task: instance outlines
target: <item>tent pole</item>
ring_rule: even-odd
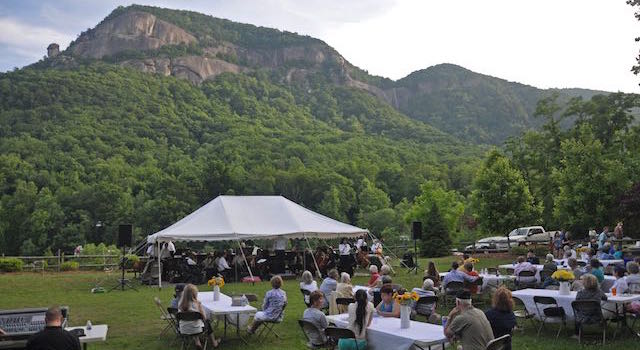
[[[159,240],[155,243],[157,243],[157,252],[158,270],[159,274],[158,279],[158,284],[160,291],[162,288],[162,271],[160,253],[160,242]]]
[[[306,233],[304,236],[306,241],[308,245],[309,250],[315,265],[317,274],[321,279],[322,275],[320,271],[312,249],[309,241],[306,235]]]
[[[244,260],[246,265],[252,281],[252,285],[254,285],[255,284],[254,277],[251,270],[245,255],[244,250],[243,250],[239,239],[237,239],[238,244]]]

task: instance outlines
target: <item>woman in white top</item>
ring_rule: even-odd
[[[309,291],[309,296],[308,294],[304,296],[305,302],[305,304],[309,305],[309,297],[310,293],[314,292],[314,291],[318,290],[317,282],[314,280],[312,275],[310,271],[306,270],[305,270],[302,275],[302,282],[300,282],[300,289]]]
[[[187,284],[184,288],[178,307],[180,312],[192,311],[199,312],[202,316],[202,320],[188,321],[179,321],[179,330],[181,334],[196,334],[204,331],[208,332],[209,341],[214,347],[218,347],[218,342],[214,337],[210,327],[205,327],[203,320],[206,320],[209,313],[197,298],[198,290],[196,286],[192,284]],[[195,338],[195,347],[201,350],[202,346],[199,338]]]
[[[358,349],[366,349],[367,345],[366,340],[366,329],[370,326],[375,308],[372,303],[368,301],[367,295],[364,290],[358,290],[355,295],[356,302],[349,305],[348,308],[348,328],[354,332],[356,339],[340,339],[338,343],[339,350],[347,350],[356,349],[356,340]]]

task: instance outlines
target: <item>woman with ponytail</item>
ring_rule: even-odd
[[[373,314],[375,309],[372,303],[368,301],[367,293],[363,290],[358,290],[355,294],[355,303],[349,304],[348,307],[348,328],[354,332],[356,339],[340,339],[338,343],[339,350],[366,349],[367,344],[366,339],[366,329],[371,323]]]

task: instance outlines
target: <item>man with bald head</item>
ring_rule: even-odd
[[[46,311],[45,318],[46,325],[45,329],[31,336],[27,343],[26,350],[81,350],[79,339],[78,338],[62,328],[63,318],[61,310],[58,306],[53,306]]]

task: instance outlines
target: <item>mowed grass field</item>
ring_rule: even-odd
[[[42,307],[54,304],[70,306],[70,325],[84,325],[88,319],[94,324],[109,324],[108,342],[91,344],[89,349],[179,349],[179,344],[171,341],[173,336],[158,337],[163,325],[159,311],[153,302],[153,297],[157,295],[166,305],[172,297],[173,287],[160,289],[156,287],[139,286],[138,292],[132,290],[118,291],[102,294],[92,294],[89,290],[98,284],[108,288],[117,282],[118,273],[90,272],[42,273],[22,273],[0,274],[0,309],[12,309],[32,307]],[[305,341],[297,322],[305,308],[297,281],[289,280],[283,284],[289,300],[284,322],[275,327],[282,338],[259,339],[254,336],[249,338],[249,347],[234,338],[233,332],[229,332],[229,339],[221,345],[221,349],[305,349]],[[514,334],[514,349],[558,349],[579,348],[577,341],[569,338],[573,331],[573,324],[555,341],[555,328],[551,327],[538,338],[533,326],[527,321],[524,333],[518,330]],[[613,341],[613,325],[607,335],[609,339],[607,346],[593,345],[583,347],[589,349],[640,349],[640,340],[632,339],[628,334]],[[227,294],[240,293],[256,293],[261,300],[270,286],[267,281],[255,285],[239,283],[227,283],[222,291]],[[409,288],[421,285],[422,275],[407,274],[406,269],[395,267],[396,273],[393,281]],[[478,268],[491,267],[504,263],[512,262],[510,258],[493,259],[479,254]],[[434,259],[440,271],[446,271],[454,257]],[[354,277],[354,284],[365,284],[368,277]],[[222,335],[222,324],[216,330],[216,338]],[[421,259],[421,267],[425,267],[428,259]],[[209,287],[201,285],[200,290],[209,291]],[[440,313],[449,311],[440,306]]]

